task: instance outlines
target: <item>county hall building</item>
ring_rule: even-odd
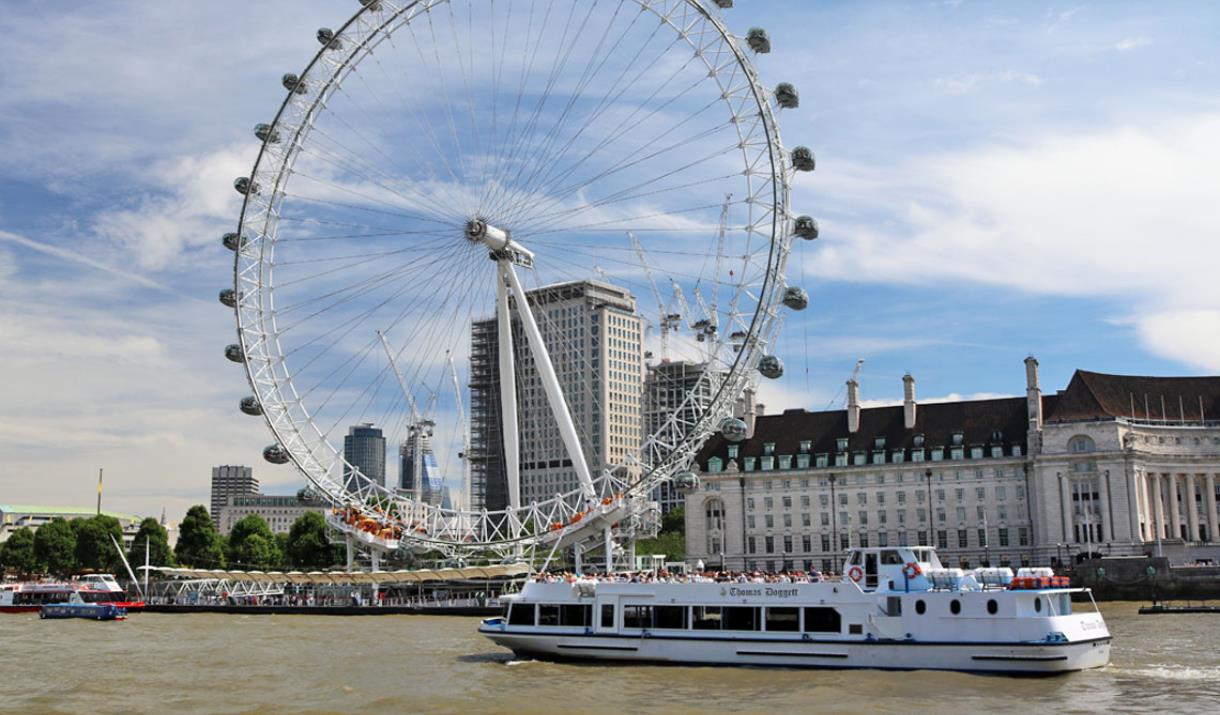
[[[821,412],[790,410],[774,415],[745,415],[749,436],[737,444],[715,435],[696,458],[699,487],[686,493],[687,560],[713,568],[837,570],[848,546],[934,545],[947,565],[1044,565],[1095,556],[1165,555],[1175,564],[1220,557],[1217,503],[1220,486],[1220,377],[1136,377],[1077,371],[1064,391],[1043,395],[1035,358],[1025,360],[1026,397],[918,404],[912,376],[903,377],[903,404],[870,408],[860,407],[856,382],[849,382],[847,409]]]

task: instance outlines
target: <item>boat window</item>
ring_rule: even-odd
[[[858,635],[862,634],[863,627],[862,624],[849,624],[848,630],[850,635]]]
[[[989,599],[987,605],[987,610],[990,615],[995,615],[998,611],[998,602],[994,599]]]
[[[791,632],[795,632],[799,630],[799,610],[795,607],[768,607],[766,610],[766,631]]]
[[[686,618],[687,608],[684,606],[656,606],[653,610],[653,627],[657,629],[680,630],[686,628]]]
[[[1035,612],[1041,612],[1042,608],[1042,602],[1040,597],[1035,597],[1034,602],[1034,608]]]
[[[952,614],[956,615],[960,614],[961,610],[961,602],[957,599],[953,599],[950,603],[950,610]]]
[[[601,607],[601,626],[604,628],[614,628],[614,612],[615,608],[613,604],[606,604]]]
[[[556,626],[560,625],[560,606],[553,604],[539,604],[538,609],[538,626]]]
[[[572,605],[563,605],[561,608],[561,625],[568,626],[587,626],[591,625],[592,619],[592,605],[574,604]]]
[[[848,561],[848,565],[856,565],[860,564],[860,552],[852,552]]]
[[[925,602],[921,599],[915,601],[915,610],[918,615],[923,615],[926,611],[926,606]]]
[[[894,550],[883,550],[880,555],[881,559],[880,562],[883,565],[903,565],[904,563],[898,551]]]
[[[805,607],[804,612],[804,632],[813,632],[840,633],[842,628],[841,617],[837,609],[829,607]]]
[[[509,624],[514,625],[531,626],[535,625],[535,608],[534,604],[512,604],[509,611]]]
[[[886,615],[892,617],[902,616],[902,601],[901,597],[893,596],[888,596],[886,603]]]
[[[1058,615],[1063,616],[1071,615],[1073,612],[1073,605],[1069,593],[1063,593],[1056,596],[1058,602],[1057,607]]]
[[[623,626],[626,628],[632,628],[641,629],[650,628],[652,623],[652,607],[641,605],[625,605],[623,609]]]
[[[724,619],[724,630],[730,630],[749,631],[758,630],[760,626],[757,607],[726,607],[723,609]]]
[[[702,606],[696,606],[692,608],[692,627],[697,630],[720,630],[722,626],[722,611],[720,607]]]

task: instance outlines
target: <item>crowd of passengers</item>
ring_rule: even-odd
[[[578,581],[593,581],[611,583],[807,583],[819,582],[826,579],[817,571],[806,572],[798,571],[781,571],[777,573],[756,571],[743,572],[731,571],[706,571],[689,573],[673,573],[664,570],[656,571],[623,572],[615,573],[589,573],[577,574],[570,572],[544,572],[533,577],[533,582],[552,583],[574,583]]]

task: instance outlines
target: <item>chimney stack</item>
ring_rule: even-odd
[[[916,421],[915,380],[909,372],[903,376],[904,396],[904,427],[908,430],[914,429]]]
[[[747,387],[743,392],[740,404],[741,419],[746,422],[747,430],[747,439],[752,439],[755,431],[755,423],[758,415],[758,411],[761,406],[756,403],[756,394],[754,388]]]
[[[854,378],[847,381],[847,411],[848,427],[849,433],[853,434],[858,432],[860,424],[859,385]]]
[[[1035,356],[1029,355],[1024,361],[1026,369],[1027,385],[1027,400],[1030,429],[1034,431],[1040,431],[1043,426],[1043,411],[1039,378],[1039,364]]]

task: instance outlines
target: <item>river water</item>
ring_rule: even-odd
[[[1110,667],[1056,678],[1023,679],[921,671],[899,673],[738,668],[566,665],[518,660],[476,634],[477,619],[409,616],[339,617],[136,614],[125,622],[41,621],[34,615],[0,614],[0,713],[473,713],[754,713],[983,713],[1220,712],[1220,615],[1137,615],[1135,603],[1103,604],[1103,611],[1115,639]]]

